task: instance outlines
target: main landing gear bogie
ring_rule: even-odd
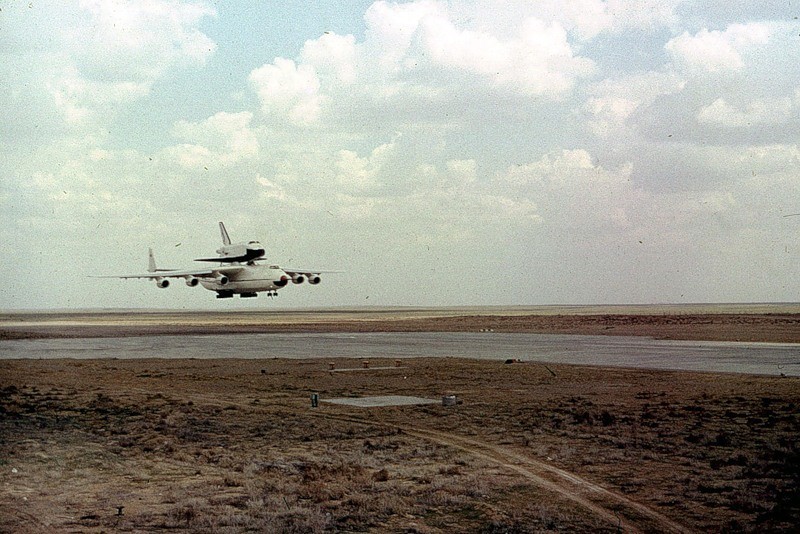
[[[221,290],[217,292],[216,299],[226,299],[234,297],[234,292],[229,290]],[[258,296],[258,292],[243,292],[239,294],[240,298],[254,298]],[[274,290],[266,291],[266,295],[271,298],[278,296],[278,292]]]

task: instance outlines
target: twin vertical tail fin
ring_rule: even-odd
[[[220,220],[219,224],[223,245],[231,245],[231,240],[229,236],[223,223]]]
[[[154,258],[154,254],[152,248],[148,248],[149,252],[148,273],[166,272],[170,272],[174,269],[159,269],[156,267],[156,263]],[[165,285],[160,287],[166,287]]]
[[[156,272],[157,270],[153,252],[152,248],[149,248],[149,261],[148,272]]]

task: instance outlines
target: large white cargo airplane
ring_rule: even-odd
[[[277,296],[278,289],[285,287],[290,281],[295,284],[301,284],[306,280],[313,285],[320,283],[320,274],[333,271],[282,268],[276,265],[264,265],[256,262],[264,260],[265,248],[257,241],[232,244],[223,222],[219,222],[223,246],[216,251],[219,256],[211,258],[199,258],[194,261],[219,262],[220,266],[211,268],[183,270],[157,269],[151,248],[149,252],[149,267],[147,273],[130,275],[112,276],[107,278],[141,278],[154,280],[159,288],[167,288],[170,284],[170,279],[184,279],[186,284],[191,287],[201,285],[206,289],[217,292],[217,298],[232,298],[236,293],[242,298],[257,297],[258,292],[267,292],[268,297]]]

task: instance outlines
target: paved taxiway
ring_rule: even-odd
[[[459,357],[496,360],[517,359],[525,361],[662,369],[800,376],[800,344],[681,341],[656,340],[643,337],[488,333],[382,333],[348,334],[266,334],[155,336],[102,338],[10,340],[0,341],[0,359],[33,358],[236,358],[361,358]]]

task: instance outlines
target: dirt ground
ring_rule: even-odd
[[[662,339],[775,342],[800,343],[800,305],[761,305],[750,311],[744,306],[689,306],[677,308],[662,308],[654,306],[633,306],[620,309],[613,307],[576,307],[568,314],[569,308],[553,308],[554,313],[547,313],[551,308],[391,309],[366,312],[362,310],[279,312],[262,311],[204,312],[185,313],[173,312],[123,312],[70,314],[48,313],[0,314],[0,339],[55,337],[108,337],[169,334],[287,333],[298,332],[456,332],[489,330],[505,332],[646,336]]]
[[[337,360],[333,371],[328,360],[112,360],[0,360],[0,532],[106,532],[110,531],[275,532],[791,532],[800,522],[800,378],[660,371],[543,364],[420,358],[400,362]],[[407,394],[440,401],[443,395],[455,395],[459,404],[360,408],[324,402],[330,398]],[[764,317],[739,317],[739,335],[751,338],[765,335]],[[506,315],[479,319],[466,317],[461,324],[500,330],[515,320]],[[588,321],[622,330],[640,328],[629,318],[618,316]],[[706,327],[672,317],[660,323],[694,336]],[[798,318],[789,316],[772,322],[789,338]],[[446,321],[459,325],[458,318],[427,318],[435,331]],[[312,408],[310,395],[318,393],[321,403]]]

